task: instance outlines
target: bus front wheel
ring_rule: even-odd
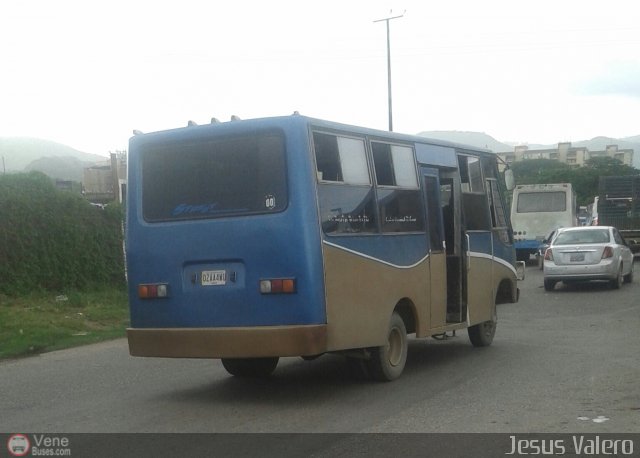
[[[473,346],[478,347],[483,347],[491,345],[495,334],[497,322],[494,320],[490,320],[469,327],[468,332],[469,338]]]
[[[408,346],[406,327],[402,318],[397,312],[394,312],[391,317],[387,339],[387,343],[380,347],[375,347],[370,349],[370,358],[367,362],[367,366],[370,374],[373,379],[379,381],[391,381],[397,379],[403,372],[407,358]]]
[[[227,372],[234,376],[245,377],[267,377],[274,371],[278,363],[279,359],[278,357],[268,357],[266,358],[222,358],[222,363]]]

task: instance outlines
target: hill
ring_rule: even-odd
[[[462,131],[425,131],[417,134],[424,137],[464,144],[487,149],[496,152],[508,151],[513,149],[513,147],[507,144],[500,142],[487,134],[478,132]]]
[[[33,162],[42,158],[61,157],[73,158],[90,163],[106,160],[106,157],[94,154],[85,153],[65,145],[51,141],[27,137],[0,137],[0,155],[4,160],[4,167],[7,172],[15,172],[22,171]]]
[[[25,172],[38,171],[43,173],[52,178],[79,182],[83,182],[83,174],[84,168],[94,165],[95,161],[84,161],[74,157],[63,156],[65,157],[44,157],[31,162],[24,169]],[[104,160],[107,158],[101,158]]]

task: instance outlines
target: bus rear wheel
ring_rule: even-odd
[[[367,362],[367,367],[370,375],[374,380],[381,381],[391,381],[397,379],[402,373],[406,363],[408,348],[408,343],[406,327],[402,318],[397,312],[394,312],[391,317],[387,339],[387,343],[380,347],[375,347],[370,349],[370,358]]]
[[[478,347],[485,347],[491,345],[495,334],[497,322],[493,319],[469,327],[468,332],[469,338],[473,346]]]
[[[278,357],[268,357],[266,358],[222,358],[222,363],[227,372],[234,376],[243,377],[267,377],[274,371],[278,363],[279,359]]]

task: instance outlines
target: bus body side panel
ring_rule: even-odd
[[[492,318],[495,303],[494,300],[495,296],[493,286],[493,253],[491,232],[487,231],[467,231],[466,234],[469,245],[467,248],[469,256],[467,267],[467,272],[468,292],[467,296],[468,308],[468,324],[471,325],[486,321]]]
[[[496,257],[493,263],[493,281],[494,301],[500,286],[505,281],[509,283],[510,298],[503,298],[503,302],[512,303],[518,302],[518,291],[516,275],[514,267],[503,261],[500,258]]]
[[[471,244],[468,275],[469,290],[468,325],[472,325],[492,319],[494,313],[497,293],[502,281],[508,281],[511,294],[509,302],[517,303],[517,282],[513,259],[515,255],[513,247],[500,241],[495,233],[477,231],[468,233]]]
[[[516,256],[514,247],[511,243],[501,239],[500,230],[493,231],[493,252],[494,256],[493,271],[494,297],[501,283],[505,281],[509,282],[509,287],[511,294],[510,300],[505,302],[516,303],[518,300],[517,274],[515,268],[515,260]],[[508,234],[502,234],[505,238],[509,238]]]
[[[413,250],[411,263],[405,261],[405,265],[398,265],[383,259],[336,244],[331,238],[327,238],[324,244],[327,321],[327,347],[331,351],[384,345],[386,341],[390,317],[395,307],[401,299],[408,299],[413,305],[419,334],[424,334],[429,327],[429,261],[425,248]],[[420,234],[412,245],[418,247],[425,236]],[[391,241],[388,235],[382,244],[389,246]],[[416,253],[420,253],[421,257],[415,258]]]

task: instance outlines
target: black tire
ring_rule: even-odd
[[[615,278],[611,280],[609,284],[611,289],[618,289],[622,286],[624,279],[623,281],[622,270],[622,264],[620,264],[618,268],[617,273]]]
[[[278,364],[279,358],[277,357],[268,357],[266,358],[222,358],[222,363],[225,369],[232,375],[240,377],[266,377],[272,374]]]
[[[556,280],[544,279],[544,289],[547,291],[553,291],[557,282]]]
[[[478,347],[485,347],[491,345],[494,338],[497,325],[497,320],[490,320],[469,327],[468,332],[469,338],[473,346]]]
[[[632,283],[633,282],[634,270],[634,265],[632,261],[630,273],[625,276],[624,277],[624,282],[628,283]]]
[[[387,338],[387,344],[380,347],[375,347],[370,349],[370,358],[367,362],[367,368],[370,375],[374,380],[387,382],[397,379],[402,373],[406,363],[408,348],[408,343],[406,327],[402,318],[396,311],[391,316]]]

